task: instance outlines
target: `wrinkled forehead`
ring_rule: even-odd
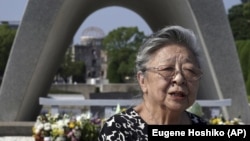
[[[190,63],[194,64],[198,66],[198,63],[196,58],[192,52],[187,48],[182,46],[174,45],[170,45],[172,46],[167,46],[160,49],[156,51],[153,55],[151,59],[151,63],[157,64],[168,63],[173,63],[177,62],[184,63]]]

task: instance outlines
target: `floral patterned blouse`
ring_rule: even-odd
[[[98,138],[98,141],[147,141],[148,139],[147,127],[148,125],[132,107],[128,109],[127,110],[115,115],[111,116],[106,122],[103,126],[100,132],[100,134]],[[197,124],[203,125],[207,125],[207,122],[198,116],[189,112],[187,112],[187,113],[191,120],[192,124],[192,125]]]

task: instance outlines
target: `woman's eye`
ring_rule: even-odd
[[[176,69],[172,67],[166,67],[160,70],[163,71],[174,71]]]
[[[197,72],[196,73],[195,69],[184,69],[184,72],[189,73],[196,74]]]
[[[189,72],[195,73],[196,72],[192,69],[188,69]]]

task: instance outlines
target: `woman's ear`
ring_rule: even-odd
[[[137,80],[140,86],[143,93],[143,94],[147,93],[147,87],[146,83],[145,74],[143,72],[139,71],[137,74]]]

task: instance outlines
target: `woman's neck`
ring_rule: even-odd
[[[180,124],[190,124],[189,118],[185,112],[181,112],[181,113],[169,111],[169,110],[163,107],[153,107],[149,105],[149,104],[144,101],[137,107],[138,112],[145,121],[145,122],[149,124],[160,125]]]

